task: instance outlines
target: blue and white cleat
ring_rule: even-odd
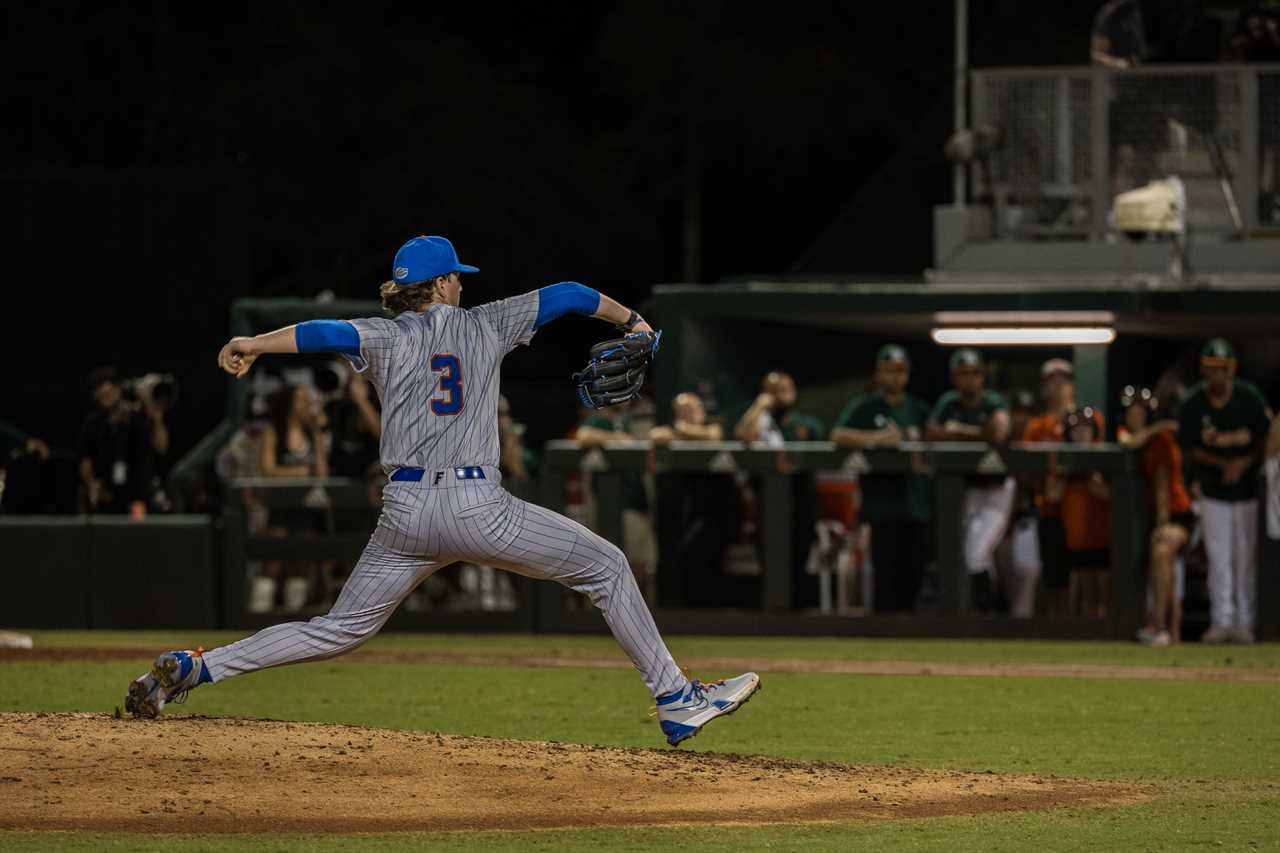
[[[752,671],[734,678],[707,683],[694,679],[681,691],[657,698],[657,710],[660,724],[669,744],[673,746],[698,734],[702,727],[717,717],[731,714],[748,701],[761,685],[760,677]]]
[[[201,658],[204,648],[198,648],[194,651],[172,651],[163,653],[157,657],[150,671],[131,682],[125,701],[125,709],[135,718],[154,718],[159,716],[165,705],[174,702],[181,704],[190,690],[207,680]]]

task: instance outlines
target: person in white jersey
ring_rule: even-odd
[[[458,560],[492,566],[534,578],[554,580],[590,597],[656,700],[660,725],[670,745],[696,735],[705,724],[742,706],[761,685],[755,672],[707,683],[686,678],[664,643],[620,549],[578,523],[542,507],[517,499],[500,486],[498,425],[499,369],[503,357],[517,346],[528,344],[539,327],[570,312],[610,321],[629,334],[652,334],[652,328],[636,313],[581,283],[564,282],[469,309],[460,308],[461,274],[479,270],[459,262],[452,243],[440,236],[421,236],[406,242],[395,255],[392,280],[381,286],[383,306],[394,318],[309,321],[254,337],[234,337],[218,354],[218,366],[238,379],[246,375],[257,358],[265,354],[340,352],[373,384],[382,403],[381,463],[389,478],[377,527],[330,613],[307,621],[276,625],[238,642],[209,650],[164,652],[129,688],[125,708],[136,717],[153,717],[196,686],[275,666],[330,658],[353,650],[376,633],[400,603],[425,577]]]

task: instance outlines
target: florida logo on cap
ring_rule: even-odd
[[[400,247],[393,262],[393,279],[404,284],[415,284],[454,272],[465,273],[480,272],[477,267],[461,263],[451,242],[447,238],[432,235],[412,238]]]

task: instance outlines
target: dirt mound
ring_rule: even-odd
[[[468,830],[672,824],[831,821],[851,822],[1088,804],[1099,805],[1141,801],[1146,795],[1141,787],[1122,783],[1012,775],[810,763],[765,758],[463,737],[322,724],[193,717],[148,721],[116,720],[106,714],[0,714],[0,829],[190,832]]]

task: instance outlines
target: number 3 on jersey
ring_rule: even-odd
[[[437,387],[444,393],[445,397],[433,397],[430,402],[431,411],[437,415],[456,415],[463,409],[462,369],[458,358],[451,354],[436,354],[431,357],[430,364],[432,371],[440,374]]]

